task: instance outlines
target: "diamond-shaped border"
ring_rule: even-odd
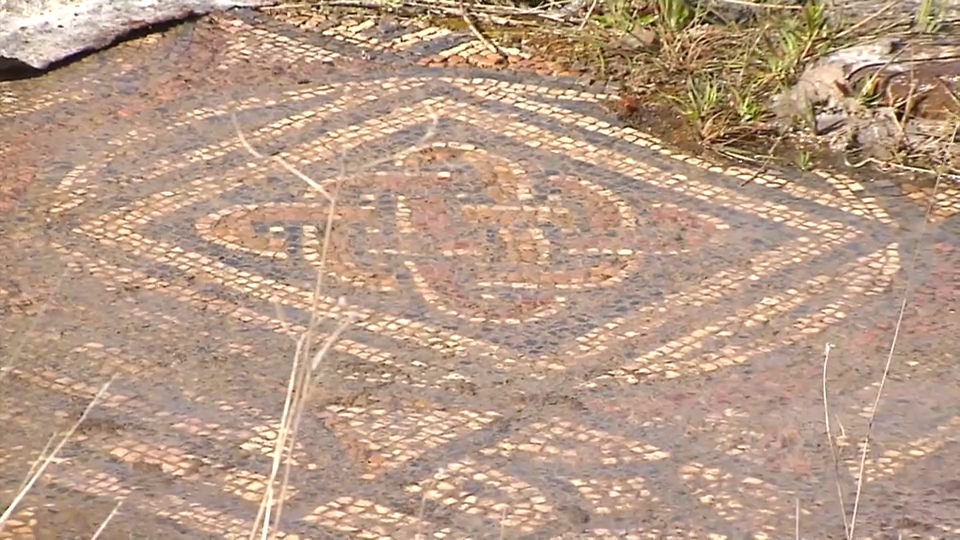
[[[431,98],[311,142],[307,158],[288,150],[284,156],[298,164],[335,157],[338,153],[420,123],[430,115],[450,117],[512,139],[524,145],[545,150],[616,172],[641,182],[756,216],[795,229],[801,236],[755,257],[749,271],[723,271],[707,280],[699,291],[672,294],[663,304],[696,306],[718,300],[736,291],[740,285],[832,251],[863,235],[862,230],[833,220],[818,218],[801,210],[749,196],[729,188],[706,183],[647,164],[609,148],[604,148],[557,133],[509,115],[497,115],[467,103]],[[299,309],[312,308],[311,292],[240,271],[169,243],[142,237],[135,228],[158,216],[212,196],[259,174],[252,162],[217,179],[192,181],[190,194],[162,192],[83,224],[79,230],[98,241],[116,245],[188,272],[197,273],[262,300],[274,300]],[[620,128],[562,106],[564,102],[599,102],[610,96],[482,79],[437,79],[476,96],[538,114],[659,153],[714,172],[769,184],[802,199],[887,224],[889,216],[870,199],[859,199],[852,184],[834,178],[834,185],[843,185],[838,194],[817,192],[787,183],[774,176],[736,168],[725,169],[669,151],[652,138],[630,128]],[[340,84],[288,93],[275,100],[252,99],[217,110],[193,111],[171,125],[172,130],[197,118],[226,115],[232,109],[247,109],[305,99],[341,89],[351,89],[344,96],[314,110],[305,111],[253,133],[250,138],[261,139],[272,129],[298,128],[386,93],[408,91],[431,82],[428,76]],[[399,339],[458,354],[468,351],[509,363],[518,356],[490,343],[354,306],[340,306],[334,298],[322,298],[318,306],[330,317],[337,318],[345,312],[361,313],[360,327]],[[575,345],[557,357],[541,357],[541,365],[562,368],[572,356],[603,351],[609,341],[631,338],[629,328],[637,321],[624,319],[612,321],[575,339]],[[53,209],[54,213],[81,204],[83,198],[93,196],[86,186],[95,168],[68,174],[59,190],[76,195]],[[239,148],[235,141],[223,141],[195,151],[185,163],[214,159]],[[168,163],[135,182],[142,182],[177,169],[178,165]],[[887,277],[899,268],[897,257],[880,271]],[[889,246],[870,257],[889,256],[897,246]],[[130,142],[142,142],[147,138],[133,133]],[[788,290],[794,305],[800,297]],[[846,287],[852,293],[856,284],[851,281]],[[652,305],[641,312],[662,309]]]
[[[805,235],[755,259],[753,273],[743,275],[743,279],[759,279],[782,268],[778,263],[798,264],[824,254],[862,236],[862,231],[838,222],[814,218],[808,214],[744,195],[733,190],[704,183],[664,171],[615,152],[556,136],[548,130],[509,117],[505,119],[468,104],[435,99],[398,110],[392,115],[373,120],[379,128],[394,131],[422,123],[423,116],[430,113],[469,123],[514,139],[529,146],[542,148],[597,166],[608,168],[610,162],[624,165],[617,172],[654,185],[781,223]],[[168,194],[121,209],[85,225],[80,229],[96,239],[122,245],[125,237],[130,238],[137,234],[136,227],[163,214],[216,195],[230,183],[258,174],[255,168],[247,164],[210,183],[194,182],[193,191],[172,197]],[[183,268],[195,270],[214,261],[204,261],[201,254],[179,251],[177,246],[153,240],[149,249],[155,260]],[[311,305],[310,292],[270,283],[260,290],[260,299],[279,298],[286,304],[306,309]],[[346,149],[374,140],[359,135],[367,125],[361,125],[355,130],[356,136],[338,132],[333,138],[350,141],[335,151],[320,141],[312,141],[313,160],[333,157]],[[596,126],[599,133],[644,146],[639,138],[632,140],[608,124],[585,116],[581,126],[587,129]],[[264,279],[256,276],[244,276],[222,264],[217,270],[224,281],[232,277],[241,277],[254,287],[263,287]],[[723,288],[711,289],[713,299],[718,300],[731,292],[730,282],[735,281],[729,274],[715,278],[715,283]],[[884,275],[889,275],[891,267],[878,261],[876,255],[853,263],[853,270],[873,264]],[[397,337],[406,321],[393,321],[395,326],[370,324],[369,329]],[[473,341],[473,348],[492,356],[503,352],[489,343]],[[335,317],[344,309],[359,311],[355,306],[340,308],[328,297],[324,302],[330,317]],[[853,273],[848,287],[852,293],[866,283]],[[548,106],[552,117],[572,113],[560,107]],[[807,283],[811,289],[823,289],[825,283],[816,278]],[[843,200],[826,198],[824,205],[838,209]],[[768,309],[784,309],[789,303],[772,304],[768,302],[759,306]],[[696,305],[695,294],[678,293],[677,299],[692,298],[686,305]],[[430,333],[412,338],[430,347]],[[382,316],[367,310],[362,324]],[[560,101],[564,96],[538,95],[539,99]],[[462,337],[446,335],[450,343],[462,343]],[[807,297],[789,292],[794,304]],[[352,91],[355,103],[362,103],[365,99]],[[428,332],[437,330],[419,324],[419,330]],[[543,105],[530,99],[527,104],[535,108]],[[399,87],[410,87],[410,83],[399,83]],[[377,82],[371,82],[369,88],[377,88]],[[292,160],[295,152],[286,152]],[[620,326],[630,326],[625,320]]]

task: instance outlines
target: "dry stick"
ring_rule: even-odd
[[[328,336],[320,350],[315,355],[310,365],[304,366],[297,392],[297,398],[293,411],[293,417],[289,427],[289,445],[277,445],[281,448],[287,447],[287,458],[284,464],[284,475],[280,485],[280,496],[277,502],[276,519],[276,528],[279,529],[279,522],[289,482],[293,453],[296,447],[296,437],[313,381],[312,377],[320,363],[342,334],[353,322],[355,318],[352,314],[348,314],[347,318]],[[313,339],[313,332],[319,325],[319,308],[318,301],[322,284],[325,263],[329,246],[335,207],[336,195],[331,202],[326,225],[324,242],[322,248],[321,264],[316,282],[311,327],[304,335],[306,341],[305,356],[309,359],[309,349]]]
[[[29,480],[34,474],[37,469],[42,463],[39,458],[33,462],[30,469],[27,474],[24,478],[17,490],[18,491],[22,490],[26,485]],[[55,437],[51,436],[48,440],[44,447],[38,455],[39,456],[46,455],[52,444],[54,443]]]
[[[275,529],[279,528],[283,504],[286,494],[292,462],[292,457],[296,447],[296,438],[311,382],[311,375],[316,367],[317,361],[310,366],[301,367],[302,373],[298,378],[300,383],[296,385],[296,401],[293,405],[292,422],[290,418],[289,401],[285,400],[283,423],[280,437],[277,442],[275,452],[275,461],[285,453],[284,468],[284,475],[280,485],[280,495],[276,503]],[[319,301],[322,289],[328,250],[336,209],[337,193],[332,196],[322,191],[329,203],[319,268],[312,297],[311,318],[308,328],[302,337],[302,346],[298,346],[298,352],[309,358],[309,353],[313,340],[313,334],[319,325]],[[336,339],[352,321],[348,320],[339,326],[336,332],[329,337],[327,343],[332,345],[332,340]],[[270,521],[269,516],[271,504],[268,508],[264,524],[263,537],[268,533]],[[276,478],[274,473],[269,482],[271,495]],[[291,166],[290,170],[300,177],[309,178]],[[340,180],[345,179],[345,172],[341,166]],[[320,354],[325,354],[325,350],[321,350]],[[340,183],[336,184],[338,191]]]
[[[471,31],[486,48],[502,57],[506,56],[502,51],[481,33],[469,16],[462,0],[459,0],[460,15]]]
[[[313,360],[309,366],[303,366],[303,374],[299,377],[300,383],[293,411],[293,418],[287,431],[288,435],[284,439],[285,444],[281,445],[278,440],[278,448],[286,449],[286,459],[284,463],[284,475],[280,485],[280,494],[276,504],[274,538],[276,532],[279,528],[283,505],[286,496],[292,464],[292,459],[296,446],[296,437],[309,396],[310,389],[313,381],[312,376],[318,365],[344,332],[354,321],[354,317],[347,317],[328,337],[321,348],[314,356]],[[265,519],[265,525],[270,523]]]
[[[270,509],[273,503],[273,491],[276,478],[279,471],[281,458],[280,451],[283,447],[280,443],[285,442],[283,431],[283,423],[288,416],[297,377],[300,372],[299,367],[303,341],[299,340],[297,344],[297,349],[295,353],[283,409],[280,433],[277,439],[271,466],[271,472],[265,487],[265,493],[260,505],[249,539],[255,540],[257,531],[261,523],[265,524],[261,537],[265,536],[269,530]]]
[[[423,527],[425,514],[428,489],[422,489],[422,494],[420,506],[418,511],[417,536],[416,535],[417,540],[423,538]],[[433,478],[429,485],[431,489],[437,481]]]
[[[284,334],[290,336],[292,339],[293,330],[291,324],[286,320],[286,316],[283,310],[283,305],[279,298],[273,297],[271,301],[274,307],[277,320],[279,321]],[[294,343],[296,343],[298,339],[293,339]]]
[[[72,426],[60,442],[45,459],[42,455],[37,457],[37,462],[43,462],[38,468],[32,469],[33,473],[19,491],[5,511],[0,517],[0,531],[2,531],[6,523],[10,518],[18,505],[41,476],[56,456],[71,438],[80,425],[86,418],[90,412],[98,403],[117,376],[115,375],[103,385],[85,409],[80,417]]]
[[[281,494],[277,506],[275,522],[278,527],[284,497],[288,483],[292,454],[295,448],[296,434],[308,394],[312,374],[326,354],[352,321],[352,317],[340,325],[328,338],[309,366],[302,371],[300,367],[302,358],[309,355],[313,334],[319,323],[319,302],[324,274],[323,269],[329,248],[336,198],[332,196],[319,184],[278,156],[271,156],[272,160],[322,194],[330,204],[322,249],[321,263],[314,290],[310,324],[297,343],[297,348],[286,395],[280,429],[274,451],[271,472],[249,539],[254,540],[262,522],[261,539],[265,540],[269,534],[274,496],[274,488],[279,470],[280,462],[286,453],[284,477],[280,489]],[[432,124],[421,140],[405,151],[410,153],[420,148],[434,135],[439,118],[431,109]],[[234,113],[232,120],[241,145],[253,156],[262,159],[263,155],[252,147],[243,134]],[[365,165],[366,170],[394,158],[387,157]],[[340,181],[345,177],[345,171],[341,170]],[[296,391],[297,399],[292,398]]]
[[[120,500],[110,513],[108,515],[98,528],[91,539],[92,540],[97,540],[105,529],[109,523],[118,512],[124,501]]]
[[[799,498],[795,498],[795,540],[800,540],[800,505]]]
[[[289,9],[294,9],[306,7],[315,7],[319,5],[315,1],[314,3],[306,2],[302,2],[298,3],[293,3],[283,4],[268,6],[262,6],[256,9],[264,11],[271,11]]]
[[[318,325],[318,320],[313,321],[298,343],[298,360],[296,364],[302,366],[291,371],[292,380],[296,381],[294,385],[294,392],[289,394],[285,402],[283,420],[274,455],[274,465],[279,465],[281,456],[285,456],[283,477],[280,483],[279,496],[276,501],[275,522],[275,529],[279,528],[283,505],[286,496],[292,464],[292,457],[296,447],[296,438],[312,384],[312,376],[319,364],[342,334],[353,322],[353,316],[343,322],[328,336],[320,350],[315,355],[309,365],[300,363],[299,359],[305,358],[309,359],[309,349],[313,339],[313,333]],[[268,497],[268,507],[264,521],[263,538],[268,534],[270,522],[270,510],[273,506]],[[270,494],[272,495],[276,479],[276,468],[270,478]],[[292,393],[297,394],[294,400]]]
[[[761,175],[766,173],[769,169],[770,164],[775,158],[774,152],[779,145],[786,137],[786,133],[784,132],[776,139],[769,149],[765,160],[760,163],[760,167],[748,178],[742,181],[737,187],[743,187],[757,179]],[[729,150],[725,150],[721,151],[729,153]]]
[[[311,323],[315,325],[319,322],[318,309],[318,300],[322,291],[325,272],[325,266],[328,256],[328,252],[332,235],[333,223],[336,213],[336,203],[341,183],[346,177],[346,170],[341,157],[341,166],[340,179],[335,185],[337,192],[333,196],[327,195],[329,206],[325,224],[324,235],[321,248],[320,265],[313,295],[314,299],[314,310],[311,316]]]
[[[909,91],[906,97],[903,101],[903,119],[897,117],[893,110],[896,107],[891,107],[888,111],[893,121],[898,126],[898,147],[900,143],[909,143],[908,135],[906,130],[912,111],[917,99],[923,97],[915,94],[919,85],[918,81],[914,77],[915,73],[911,69],[911,75]],[[888,85],[886,93],[889,100],[892,92]],[[898,103],[894,102],[894,106]]]
[[[924,221],[920,231],[910,266],[910,277],[901,304],[895,329],[876,396],[871,411],[861,453],[856,492],[853,511],[851,519],[848,540],[853,540],[864,478],[865,464],[877,411],[888,376],[903,320],[907,303],[910,295],[915,284],[913,278],[923,238],[925,234],[930,215],[936,203],[936,195],[942,176],[938,175],[933,191],[930,204],[924,217]],[[959,123],[954,131],[954,138],[960,128]]]
[[[284,498],[288,484],[291,465],[291,458],[300,421],[307,400],[313,372],[345,329],[352,323],[352,317],[343,323],[330,335],[321,349],[314,357],[310,366],[306,368],[299,377],[294,376],[297,370],[293,370],[290,380],[298,380],[300,384],[293,384],[297,395],[296,403],[293,404],[292,421],[288,405],[291,403],[292,393],[288,392],[280,436],[274,453],[275,461],[286,451],[287,457],[284,474],[280,489],[281,495],[277,503],[276,524],[278,526]],[[313,332],[319,324],[319,300],[322,288],[323,272],[331,237],[336,198],[319,189],[330,201],[321,258],[321,266],[315,286],[313,297],[314,301],[310,325],[298,345],[298,355],[310,357],[309,353]],[[276,474],[270,477],[269,487],[262,505],[266,503],[263,538],[269,533],[269,517]],[[420,141],[406,151],[415,151],[434,135],[438,119],[436,113],[431,113],[434,122]],[[297,176],[310,182],[313,181],[298,170],[279,160],[281,164]],[[393,158],[387,157],[369,164],[364,168],[370,168]],[[345,178],[347,172],[342,169],[340,179]]]
[[[290,165],[280,156],[270,156],[270,159],[274,161],[306,183],[312,188],[320,192],[329,201],[330,197],[320,184],[303,174],[294,167]],[[259,159],[266,159],[266,156],[254,149],[247,140],[240,128],[235,114],[232,114],[232,121],[239,140],[241,144],[250,154]]]
[[[578,31],[583,31],[586,25],[589,21],[593,14],[600,0],[593,0],[593,1],[586,14],[584,18],[578,28]]]
[[[273,456],[272,468],[264,498],[261,503],[261,510],[258,514],[257,527],[262,516],[263,529],[260,537],[264,539],[269,535],[271,514],[275,514],[275,526],[279,527],[283,501],[285,497],[292,457],[296,444],[295,438],[306,397],[306,391],[309,387],[310,369],[302,361],[304,357],[309,358],[309,346],[312,341],[316,324],[312,323],[298,342],[291,374],[290,384],[285,400],[281,425]],[[276,503],[276,512],[271,511],[274,505],[274,495],[276,480],[281,462],[284,464],[284,477],[281,483],[280,495]],[[334,342],[342,331],[338,327],[338,332],[332,336]],[[348,326],[348,322],[341,325],[342,330]],[[251,533],[255,535],[256,525]],[[317,354],[325,354],[324,350]]]
[[[249,540],[255,540],[257,528],[262,524],[261,538],[265,539],[269,533],[273,503],[273,493],[282,458],[287,445],[289,430],[283,427],[289,427],[290,411],[294,392],[298,387],[297,381],[300,377],[300,361],[305,350],[309,353],[309,345],[312,340],[313,332],[318,322],[318,307],[323,277],[323,259],[321,259],[321,266],[315,285],[310,326],[298,342],[284,405],[280,431],[274,452],[269,480]],[[330,204],[325,240],[327,240],[335,209],[335,201],[322,186],[290,165],[279,156],[272,156],[273,160],[324,196]],[[261,159],[265,157],[250,145],[241,130],[234,113],[232,120],[239,139],[243,147],[253,156]],[[290,464],[289,458],[286,462],[285,478],[287,478]],[[279,525],[279,512],[276,519]]]
[[[850,528],[846,514],[843,491],[840,479],[840,474],[839,455],[831,429],[827,387],[827,375],[830,352],[833,346],[829,343],[825,345],[822,375],[822,395],[824,407],[825,423],[825,430],[828,440],[828,445],[830,449],[833,461],[835,480],[839,501],[839,506],[844,525],[845,537],[850,539]]]
[[[285,462],[284,475],[280,487],[280,496],[277,502],[276,519],[276,527],[279,528],[279,521],[288,485],[292,462],[292,456],[296,442],[296,437],[312,384],[312,376],[339,337],[353,321],[354,317],[348,314],[348,318],[337,327],[314,357],[310,365],[304,367],[303,373],[299,378],[300,383],[297,387],[297,399],[294,405],[292,422],[286,413],[284,416],[288,429],[282,431],[283,444],[278,441],[277,448],[281,450],[274,455],[279,455],[286,447],[287,458]],[[299,349],[309,358],[309,349],[312,342],[312,333],[319,325],[319,302],[324,274],[323,270],[331,241],[337,194],[331,196],[327,195],[330,203],[320,258],[321,263],[313,295],[314,301],[310,326],[304,335],[305,347]],[[427,139],[432,137],[438,118],[434,115],[434,123],[419,143],[411,148],[419,148]],[[347,176],[343,166],[340,175],[341,182],[335,183],[338,191],[342,181]],[[367,166],[371,167],[390,158],[385,158]],[[297,175],[306,178],[301,172],[292,169]],[[269,519],[265,519],[265,526],[269,526]],[[275,476],[270,480],[271,487],[275,480]],[[285,443],[289,437],[289,444]]]
[[[893,169],[897,169],[920,173],[937,175],[938,177],[947,178],[956,181],[960,181],[960,174],[950,172],[936,171],[932,169],[916,166],[904,165],[899,163],[884,161],[871,157],[867,157],[858,162],[849,162],[849,156],[844,155],[844,165],[855,169],[860,168],[872,163],[881,171],[886,172]]]
[[[270,513],[273,506],[272,497],[280,460],[285,452],[284,469],[284,476],[281,483],[280,496],[276,504],[276,526],[279,527],[282,507],[290,472],[292,456],[296,446],[295,435],[299,427],[299,423],[312,371],[310,367],[304,368],[302,374],[297,377],[299,360],[291,371],[291,381],[299,379],[299,384],[294,384],[297,397],[296,403],[293,403],[293,422],[290,421],[290,407],[292,394],[288,393],[284,406],[283,421],[274,454],[274,462],[269,484],[266,510],[263,525],[262,538],[266,538],[270,528]],[[324,276],[324,269],[335,210],[336,198],[328,194],[317,184],[322,194],[328,199],[329,205],[320,269],[318,271],[313,294],[313,302],[309,327],[302,337],[297,352],[309,358],[309,353],[313,338],[313,333],[319,324],[319,302]],[[293,167],[288,168],[299,177],[308,178]]]
[[[248,540],[255,540],[257,531],[263,519],[269,524],[269,509],[272,504],[272,489],[280,467],[279,458],[275,453],[271,469],[271,475],[265,487],[265,494],[262,500],[250,535]],[[294,361],[289,381],[282,416],[282,420],[287,417],[295,384],[295,378],[299,372],[298,367],[301,356],[302,338],[297,344],[297,350],[294,356]],[[232,119],[240,143],[250,154],[260,159],[265,157],[251,146],[243,134],[234,113]],[[273,156],[282,166],[286,163],[278,156]],[[326,191],[317,184],[316,189],[326,196]],[[276,448],[280,448],[280,441],[278,436]]]

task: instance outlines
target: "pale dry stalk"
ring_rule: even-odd
[[[336,180],[325,182],[317,182],[278,156],[270,156],[271,160],[321,194],[327,202],[328,206],[320,260],[311,300],[311,320],[296,342],[296,349],[289,377],[279,432],[272,456],[271,470],[254,525],[249,536],[250,540],[272,538],[277,534],[290,475],[293,454],[301,419],[309,398],[314,376],[323,360],[349,326],[353,323],[358,315],[345,312],[344,317],[333,331],[327,335],[319,349],[314,354],[312,350],[316,335],[323,320],[321,302],[325,270],[336,211],[337,196],[340,186],[347,176],[344,169]],[[426,142],[433,138],[439,118],[433,111],[429,111],[434,122],[419,142],[399,154],[406,154],[421,149]],[[259,159],[267,159],[264,155],[252,147],[241,130],[234,114],[233,122],[240,143],[251,155]],[[395,154],[367,164],[359,170],[366,170],[396,159]],[[335,191],[332,195],[327,189],[332,183]],[[284,471],[278,486],[281,465]],[[345,305],[341,298],[339,305]]]
[[[91,540],[97,540],[101,535],[111,521],[119,511],[123,504],[123,500],[120,500],[113,509],[108,515],[91,538]]]
[[[839,452],[832,431],[830,420],[830,413],[828,401],[827,377],[830,354],[833,345],[829,343],[825,345],[822,375],[822,396],[824,408],[825,429],[831,454],[834,470],[836,488],[838,495],[839,505],[844,527],[845,537],[850,539],[850,526],[847,518],[843,490],[841,482]]]
[[[863,489],[866,461],[876,416],[887,380],[900,334],[907,305],[915,283],[914,277],[920,250],[932,212],[937,200],[936,195],[943,175],[938,175],[933,190],[931,201],[925,214],[923,223],[917,239],[908,273],[908,280],[901,303],[893,335],[881,378],[879,382],[877,393],[871,408],[866,433],[863,440],[857,477],[856,493],[849,528],[847,532],[847,540],[855,540],[856,523],[860,507],[860,502]]]

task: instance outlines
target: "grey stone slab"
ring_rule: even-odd
[[[16,61],[38,69],[43,69],[74,54],[107,46],[128,33],[155,24],[183,19],[190,16],[237,7],[256,7],[276,3],[268,0],[0,0],[0,68]]]

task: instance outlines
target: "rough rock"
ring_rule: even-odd
[[[826,7],[826,16],[834,22],[850,24],[859,22],[868,17],[876,23],[911,21],[920,10],[923,0],[901,0],[894,2],[887,0],[820,0]],[[732,22],[745,22],[772,10],[781,10],[787,7],[798,7],[808,3],[804,0],[697,0],[700,4],[725,20]],[[934,18],[941,20],[957,20],[960,16],[960,0],[943,0],[934,4]]]
[[[840,50],[819,60],[806,68],[794,86],[773,98],[772,106],[785,124],[809,126],[812,120],[815,135],[822,137],[836,150],[855,150],[863,156],[883,160],[890,160],[899,152],[921,153],[932,157],[943,156],[954,166],[958,149],[956,120],[960,117],[960,103],[956,98],[960,88],[960,46],[951,39],[913,37],[901,39],[886,38]]]
[[[160,23],[181,20],[190,16],[237,7],[255,7],[277,3],[273,0],[0,0],[0,68],[19,62],[37,69],[43,69],[74,54],[107,46],[132,31]]]

